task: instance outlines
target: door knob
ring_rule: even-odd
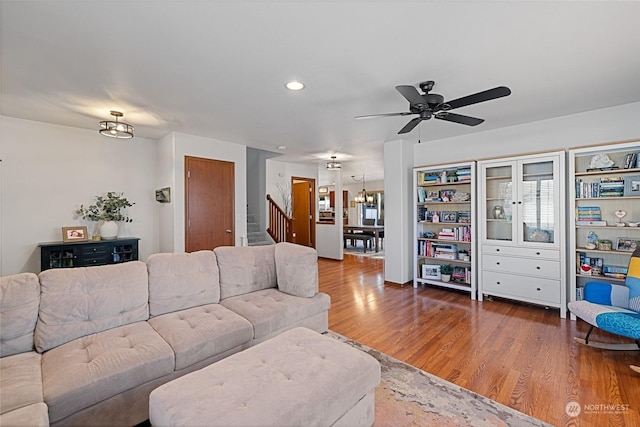
[[[233,231],[230,229],[226,229],[226,231],[225,229],[226,233],[230,233]]]

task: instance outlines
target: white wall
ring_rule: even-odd
[[[555,151],[577,146],[599,144],[640,137],[640,102],[615,107],[504,128],[435,141],[424,142],[414,145],[414,165],[419,166],[522,154],[532,152]]]
[[[75,218],[74,211],[82,204],[93,204],[95,196],[104,194],[109,191],[123,192],[128,199],[136,204],[128,211],[134,222],[120,225],[120,236],[140,237],[140,258],[145,259],[150,254],[158,251],[158,213],[154,190],[156,186],[156,141],[137,137],[126,141],[107,138],[94,131],[6,117],[1,117],[0,139],[0,198],[1,202],[0,219],[0,275],[40,271],[40,251],[37,243],[62,240],[61,227],[86,224],[90,233],[95,223]]]

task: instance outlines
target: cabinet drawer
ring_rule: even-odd
[[[512,297],[515,299],[524,299],[533,302],[538,302],[547,303],[555,305],[560,304],[560,281],[549,279],[520,276],[497,272],[487,271],[482,272],[482,292],[499,296]]]
[[[534,248],[500,246],[482,245],[482,254],[491,254],[511,256],[516,256],[530,258],[542,259],[559,260],[560,256],[560,252],[557,250]]]
[[[106,255],[107,253],[107,245],[101,244],[98,245],[82,246],[81,247],[81,253],[86,256],[97,255]]]
[[[482,266],[483,270],[490,270],[500,272],[522,274],[520,275],[543,277],[557,279],[561,278],[560,263],[561,262],[541,259],[534,259],[482,254]]]

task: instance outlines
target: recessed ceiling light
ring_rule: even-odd
[[[290,90],[296,91],[304,89],[305,85],[303,83],[296,81],[291,81],[285,84],[286,88]]]
[[[286,146],[282,145],[281,145],[276,148],[279,150],[286,150],[287,148]]]

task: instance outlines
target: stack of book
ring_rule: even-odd
[[[435,174],[431,174],[424,172],[419,172],[417,178],[417,184],[420,185],[424,185],[435,184],[439,179],[439,175]]]
[[[438,234],[438,239],[443,240],[447,240],[464,241],[466,242],[471,241],[471,226],[460,226],[453,228],[443,228]]]
[[[470,167],[466,167],[468,168],[461,168],[456,170],[457,181],[460,182],[467,182],[471,181],[471,171]]]
[[[578,206],[576,212],[576,225],[607,226],[606,221],[602,221],[601,211],[599,206]]]
[[[455,260],[457,257],[457,245],[453,244],[434,244],[433,247],[433,257],[436,258],[447,259],[451,259]]]
[[[600,179],[599,197],[620,197],[624,195],[624,179],[621,177],[608,177]]]
[[[438,239],[443,240],[459,240],[456,235],[454,229],[444,228],[443,227],[438,234]]]

